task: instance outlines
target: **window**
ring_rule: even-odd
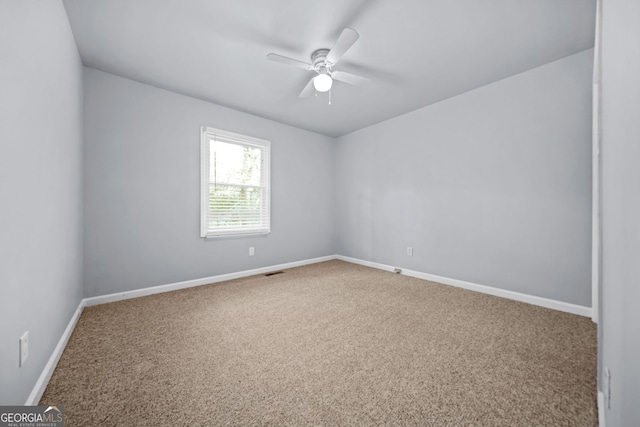
[[[212,237],[254,234],[266,234],[270,232],[270,190],[269,186],[270,160],[270,142],[255,138],[207,127],[201,127],[201,237]]]

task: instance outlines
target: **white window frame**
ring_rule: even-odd
[[[270,233],[270,141],[209,127],[201,126],[201,133],[201,237],[208,238],[255,235],[265,235]],[[264,223],[259,227],[209,230],[209,218],[210,172],[210,141],[217,138],[221,141],[262,149],[261,159],[262,163],[261,172],[261,186],[263,190],[262,202]]]

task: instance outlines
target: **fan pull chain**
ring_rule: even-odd
[[[329,98],[328,105],[331,105],[331,94],[332,92],[330,88],[329,93]]]

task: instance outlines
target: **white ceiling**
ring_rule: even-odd
[[[84,65],[284,123],[335,137],[578,52],[593,46],[595,11],[595,0],[262,0],[63,0]],[[332,105],[327,105],[327,94],[300,100],[298,94],[312,76],[312,72],[268,61],[265,54],[272,52],[309,62],[311,53],[320,48],[330,48],[346,26],[359,31],[360,38],[335,68],[367,76],[373,80],[365,87],[356,87],[336,82],[332,91]]]

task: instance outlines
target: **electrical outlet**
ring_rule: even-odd
[[[255,251],[254,247],[249,247],[249,256],[254,256],[255,252]]]
[[[407,256],[413,256],[413,249],[412,247],[408,247],[407,246],[406,251]]]
[[[27,331],[20,337],[19,342],[19,367],[22,367],[25,363],[29,353],[29,332]]]

